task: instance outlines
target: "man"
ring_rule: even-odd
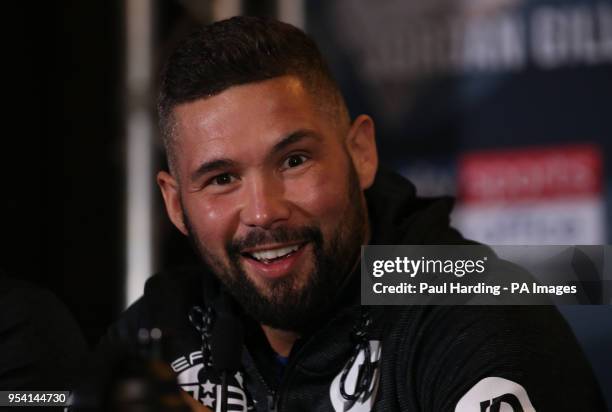
[[[553,308],[397,307],[360,307],[359,300],[360,246],[364,244],[451,244],[470,243],[449,226],[450,199],[418,200],[413,185],[395,174],[379,171],[373,119],[363,114],[351,121],[342,97],[314,43],[298,29],[276,21],[239,17],[206,26],[192,34],[170,57],[163,74],[159,104],[160,122],[170,167],[156,176],[171,220],[184,235],[189,236],[202,259],[203,267],[158,274],[148,281],[145,294],[111,330],[105,344],[121,341],[135,342],[139,328],[160,328],[164,337],[163,357],[177,374],[181,387],[204,405],[217,410],[342,411],[455,411],[603,410],[596,383],[569,329]]]

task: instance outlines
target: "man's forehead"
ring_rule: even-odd
[[[313,114],[314,104],[311,97],[298,78],[291,76],[285,76],[268,80],[231,87],[217,95],[178,105],[174,110],[175,130],[180,135],[188,135],[195,132],[207,132],[209,138],[213,139],[225,135],[231,130],[247,124],[264,123],[268,120],[273,123],[297,117],[306,117]]]
[[[309,130],[319,135],[336,134],[336,130],[329,130],[329,126],[335,127],[327,115],[321,113],[316,104],[311,92],[306,89],[298,78],[291,76],[285,76],[260,82],[231,87],[218,95],[179,105],[174,110],[174,145],[177,156],[187,161],[185,165],[189,170],[205,158],[213,156],[232,157],[244,154],[244,150],[252,150],[251,157],[258,156],[253,149],[259,152],[268,150],[279,140],[300,130]]]

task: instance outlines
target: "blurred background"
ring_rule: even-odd
[[[2,45],[3,79],[2,193],[3,241],[0,269],[54,291],[74,314],[90,344],[94,345],[115,317],[141,294],[146,277],[160,269],[195,261],[187,243],[168,222],[153,177],[164,162],[156,127],[155,104],[157,77],[161,63],[177,41],[197,25],[239,14],[272,16],[302,28],[317,40],[347,99],[351,114],[368,113],[375,118],[382,164],[412,179],[422,196],[452,195],[458,197],[452,223],[468,237],[491,244],[609,244],[612,230],[612,0],[421,0],[417,1],[317,0],[111,0],[107,1],[11,2],[3,5]],[[612,388],[612,306],[560,308],[580,338],[604,388]],[[612,390],[606,391],[612,405]]]

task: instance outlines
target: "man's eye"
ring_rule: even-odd
[[[234,179],[232,175],[228,173],[224,173],[214,177],[211,179],[211,183],[215,185],[226,185],[232,183]]]
[[[307,157],[303,155],[290,155],[284,162],[283,167],[286,168],[294,168],[301,165],[302,164],[307,160]]]

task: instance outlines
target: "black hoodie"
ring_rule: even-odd
[[[349,276],[335,299],[338,303],[317,328],[296,342],[285,365],[270,348],[258,324],[246,314],[235,315],[245,330],[240,370],[228,379],[229,410],[284,411],[499,411],[605,411],[597,385],[573,334],[554,307],[413,306],[409,307],[388,306],[362,307],[359,301],[359,271]],[[177,270],[153,276],[147,283],[144,296],[126,311],[120,321],[111,328],[102,345],[105,350],[122,341],[136,345],[138,329],[157,327],[164,333],[162,356],[177,374],[180,386],[212,409],[221,390],[220,378],[211,355],[211,341],[222,351],[227,344],[213,337],[207,323],[226,310],[219,302],[225,297],[213,275],[204,268]],[[453,205],[452,198],[418,199],[412,184],[395,174],[380,171],[373,186],[366,193],[372,232],[371,244],[471,244],[450,226],[449,215]]]

